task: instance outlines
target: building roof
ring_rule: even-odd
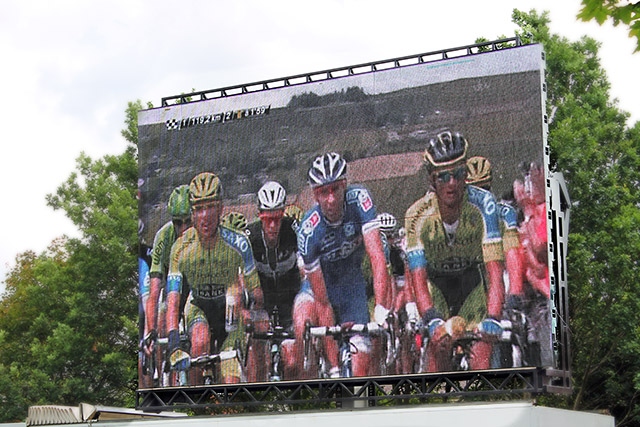
[[[61,425],[86,423],[91,421],[118,420],[128,420],[146,418],[168,418],[185,417],[186,414],[171,412],[150,413],[134,409],[103,406],[95,406],[88,404],[82,403],[78,406],[46,405],[33,406],[29,407],[26,426]]]

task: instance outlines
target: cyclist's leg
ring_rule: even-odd
[[[247,364],[246,371],[247,381],[252,382],[260,382],[269,380],[271,363],[269,357],[269,340],[250,338],[248,343],[247,352]]]
[[[374,365],[372,355],[372,341],[369,337],[361,335],[356,335],[350,338],[352,371],[354,377],[375,375],[379,374],[373,365]]]
[[[417,307],[410,317],[406,307],[408,303],[413,303],[415,308],[415,297],[410,283],[403,277],[396,279],[398,289],[396,299],[394,302],[394,310],[396,314],[396,322],[395,327],[397,338],[396,373],[402,374],[415,373],[414,369],[417,364],[417,352],[415,346],[415,329],[419,319],[415,318],[417,314]]]
[[[382,337],[370,337],[371,342],[369,348],[369,362],[371,366],[369,369],[370,375],[383,375],[388,373],[385,364],[384,343]],[[375,321],[374,317],[375,303],[375,299],[372,295],[367,301],[367,307],[369,315],[369,321]],[[354,352],[352,350],[352,358]]]
[[[166,327],[166,303],[164,285],[164,283],[160,291],[160,297],[158,307],[157,332],[159,338],[166,338],[167,334]],[[164,374],[164,363],[165,361],[163,349],[156,345],[155,354],[156,352],[156,369],[160,386],[166,385],[163,378]]]
[[[436,338],[424,337],[426,340],[426,348],[422,355],[423,359],[421,364],[423,371],[430,372],[439,372],[451,370],[451,337],[441,334]],[[449,316],[449,310],[444,296],[438,287],[429,282],[428,287],[436,311],[446,320]]]
[[[191,357],[197,357],[208,354],[210,347],[210,340],[209,325],[205,314],[200,308],[193,304],[190,297],[185,306],[185,314],[187,329],[191,342],[190,353]],[[189,384],[198,385],[203,383],[202,368],[196,368],[189,371]]]
[[[486,293],[484,289],[484,285],[481,283],[471,292],[464,302],[460,310],[460,316],[464,318],[467,322],[468,328],[475,328],[487,315],[487,304]],[[492,343],[485,341],[477,341],[472,346],[471,351],[470,370],[476,370],[489,369],[491,366],[491,360],[494,347]],[[497,345],[495,350],[498,351]]]
[[[316,364],[317,360],[308,361],[306,370],[304,366],[305,350],[304,334],[307,324],[314,325],[319,325],[319,320],[316,310],[316,306],[313,294],[310,289],[306,289],[303,287],[294,300],[293,312],[292,312],[295,341],[290,351],[286,350],[283,355],[285,371],[285,378],[299,378],[304,379],[311,378],[315,378],[318,371]],[[315,349],[309,348],[309,352],[315,352]],[[317,359],[315,356],[310,358]],[[308,353],[306,356],[311,357]]]
[[[316,301],[308,281],[304,281],[301,290],[294,303],[294,332],[299,346],[296,352],[299,355],[304,353],[304,334],[307,322],[313,326],[334,326],[334,315],[332,307],[328,305],[321,304]],[[338,356],[339,352],[338,345],[335,339],[330,336],[321,338],[324,349],[324,354],[325,360],[330,365],[328,370],[338,370],[339,362]],[[315,378],[316,367],[311,365],[309,374]]]
[[[222,382],[226,384],[237,383],[247,380],[245,370],[243,365],[243,361],[240,356],[242,354],[247,354],[246,342],[245,341],[245,325],[241,316],[238,327],[235,331],[229,332],[221,347],[221,351],[236,351],[237,357],[232,358],[221,361],[220,367]],[[256,367],[249,367],[246,369],[255,371]]]

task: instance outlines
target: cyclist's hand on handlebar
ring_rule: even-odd
[[[158,335],[156,331],[154,330],[150,330],[145,336],[142,343],[142,347],[145,354],[149,355],[149,356],[153,354],[153,352]]]
[[[478,330],[482,333],[491,336],[500,337],[504,330],[499,321],[492,318],[485,318],[478,326]]]
[[[438,341],[446,335],[446,331],[444,327],[445,322],[440,314],[433,307],[428,309],[423,317],[423,323],[426,328],[427,333],[429,338]]]
[[[419,319],[420,319],[419,312],[417,306],[415,302],[409,302],[405,304],[405,310],[407,314],[407,318],[409,322],[414,324],[418,323]]]
[[[379,304],[377,304],[374,309],[374,319],[377,324],[381,326],[386,327],[387,325],[387,320],[389,316],[390,312],[390,310]]]
[[[189,354],[183,350],[177,349],[171,353],[170,358],[170,362],[172,369],[182,371],[186,370],[190,367],[190,363],[191,359]]]
[[[178,330],[170,330],[168,336],[168,347],[170,354],[170,364],[173,370],[187,370],[190,366],[190,355],[186,352],[180,348],[180,334]]]
[[[242,313],[246,325],[252,325],[254,331],[258,333],[267,333],[270,328],[270,322],[269,315],[266,310],[243,310]]]
[[[351,330],[355,324],[355,322],[351,321],[347,322],[345,322],[341,324],[340,325],[341,330],[345,332],[347,332]]]

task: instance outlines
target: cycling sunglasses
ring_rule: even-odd
[[[174,226],[179,227],[184,226],[182,225],[187,225],[187,226],[191,225],[191,218],[187,217],[188,218],[177,218],[172,220]]]
[[[433,175],[435,181],[442,184],[447,183],[453,178],[458,181],[465,179],[467,170],[465,165],[460,167],[435,173]]]

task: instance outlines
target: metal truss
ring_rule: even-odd
[[[500,370],[453,372],[430,374],[419,374],[377,377],[296,381],[154,389],[142,389],[137,391],[136,408],[151,412],[185,409],[207,409],[213,412],[246,412],[270,410],[291,410],[329,408],[352,408],[356,406],[387,406],[400,404],[494,399],[499,400],[525,398],[545,392],[549,380],[543,368],[521,368]]]
[[[278,88],[334,79],[347,76],[356,75],[442,60],[517,47],[523,45],[519,37],[513,37],[463,46],[396,58],[325,70],[286,77],[267,80],[215,89],[165,97],[161,99],[161,106],[166,107],[172,105],[189,103],[263,91]]]

